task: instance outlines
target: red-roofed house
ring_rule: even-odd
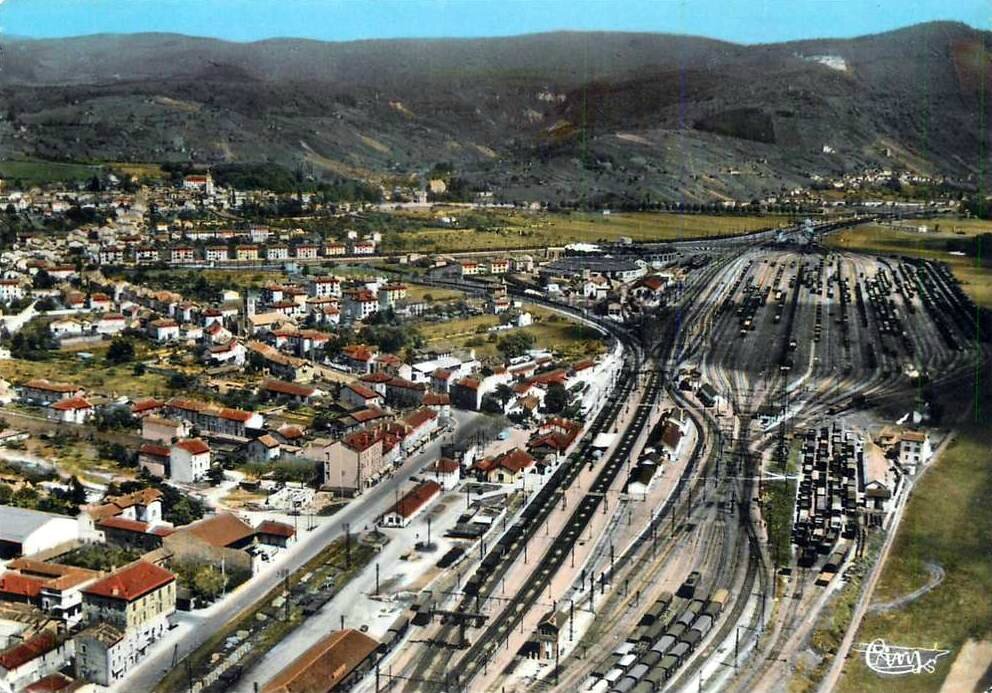
[[[246,429],[261,429],[264,423],[264,419],[261,413],[219,407],[202,401],[180,399],[176,398],[168,401],[165,406],[165,413],[169,418],[187,421],[200,429],[215,433],[239,437],[245,437]]]
[[[84,390],[78,386],[67,383],[55,382],[40,378],[30,380],[20,386],[22,400],[31,404],[46,405],[60,400],[69,399],[82,396]]]
[[[401,425],[404,430],[402,442],[402,449],[408,454],[426,442],[438,429],[438,414],[430,408],[423,407],[405,416],[401,421]]]
[[[386,390],[386,401],[393,405],[402,408],[419,405],[421,402],[428,388],[426,383],[416,383],[406,379],[398,377],[393,377],[385,384]]]
[[[82,617],[82,598],[81,589],[103,576],[100,572],[71,566],[25,558],[19,558],[8,563],[7,570],[0,578],[0,597],[5,601],[30,603],[63,622],[70,627],[76,625]]]
[[[531,453],[540,456],[552,455],[558,458],[563,458],[566,452],[576,439],[581,431],[581,424],[559,417],[551,417],[540,426],[535,436],[528,441],[527,447]]]
[[[205,358],[208,363],[213,365],[230,364],[237,366],[241,366],[246,362],[247,350],[236,338],[231,337],[227,342],[213,345],[208,348],[205,353]]]
[[[443,487],[438,483],[430,480],[422,482],[402,496],[391,508],[384,513],[381,519],[381,525],[388,527],[407,527],[413,519],[425,509],[430,502],[441,493]]]
[[[166,478],[169,474],[170,450],[168,446],[151,443],[145,443],[140,446],[138,452],[138,464],[140,468],[145,470],[153,476],[160,478]]]
[[[179,339],[180,329],[178,324],[175,320],[168,318],[162,318],[149,323],[148,328],[149,336],[159,342],[165,342]]]
[[[148,561],[139,560],[124,567],[83,589],[83,603],[85,619],[91,623],[106,623],[135,634],[146,646],[161,637],[168,628],[168,618],[176,610],[176,576],[169,571]]]
[[[92,404],[82,397],[76,397],[72,398],[60,400],[51,404],[49,408],[49,418],[65,423],[82,424],[86,422],[93,414],[95,410]]]
[[[425,392],[425,394],[421,403],[423,407],[428,407],[434,411],[442,418],[447,418],[450,414],[450,395],[439,393],[432,391]]]
[[[195,438],[179,440],[170,447],[170,479],[182,483],[194,483],[204,479],[210,467],[211,452],[209,446],[200,439]]]
[[[450,387],[458,378],[458,370],[452,369],[439,368],[432,372],[431,381],[431,388],[442,393],[448,393]]]
[[[366,289],[361,288],[348,290],[343,293],[342,313],[344,317],[353,321],[360,321],[369,317],[378,311],[379,305],[377,297],[370,291]]]
[[[24,641],[12,646],[0,653],[0,689],[10,691],[22,691],[31,683],[43,677],[57,673],[71,658],[73,650],[70,642],[59,640],[55,634],[50,631],[43,631]]]
[[[359,382],[351,382],[342,386],[340,393],[340,400],[347,406],[353,408],[366,408],[374,406],[382,406],[384,398],[376,391]]]
[[[366,429],[349,434],[340,440],[322,448],[308,448],[305,456],[324,461],[324,473],[323,486],[339,494],[353,496],[374,485],[389,468],[389,461],[384,455],[384,432],[378,429]]]
[[[96,523],[96,528],[103,532],[107,543],[128,549],[134,549],[143,552],[155,550],[161,546],[163,536],[171,532],[171,528],[166,527],[154,528],[146,522],[127,518],[120,516],[113,516],[101,520]],[[165,531],[156,531],[160,529]]]
[[[246,453],[249,460],[258,463],[267,463],[277,461],[281,456],[282,452],[280,443],[273,435],[265,434],[254,439],[246,445]]]
[[[393,375],[382,371],[376,371],[362,376],[360,379],[364,385],[377,392],[384,397],[386,396],[386,384],[393,379]]]
[[[483,480],[495,483],[512,484],[521,479],[535,464],[535,460],[526,451],[515,449],[506,452],[494,458],[486,458],[477,463],[474,467],[478,476]]]
[[[451,490],[459,483],[461,476],[461,467],[458,462],[450,458],[439,458],[430,468],[430,476],[446,490]]]
[[[664,295],[665,289],[669,282],[665,277],[657,275],[652,275],[641,278],[632,288],[630,292],[632,298],[643,305],[650,306],[658,305],[661,301]]]
[[[0,575],[0,599],[6,602],[31,603],[32,604],[41,599],[42,581],[39,579],[23,575],[17,572],[8,571]]]
[[[256,527],[256,536],[259,542],[263,544],[287,548],[295,543],[296,539],[295,529],[291,525],[271,520],[265,520]]]
[[[276,380],[265,380],[262,385],[262,391],[271,396],[279,398],[284,398],[304,404],[309,402],[318,394],[318,390],[312,386]]]
[[[164,403],[154,398],[144,398],[133,402],[131,408],[131,414],[137,418],[143,418],[158,413],[162,408]]]
[[[359,344],[346,346],[341,351],[344,362],[352,371],[362,374],[372,372],[375,367],[375,360],[379,352],[368,346]]]

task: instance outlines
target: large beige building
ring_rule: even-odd
[[[383,456],[383,434],[381,430],[367,429],[352,433],[322,448],[318,447],[309,447],[307,453],[311,458],[321,460],[324,466],[323,483],[325,488],[342,495],[356,495],[375,484],[389,468],[389,463]]]
[[[152,640],[156,639],[167,629],[167,617],[176,611],[176,577],[170,571],[143,560],[137,560],[84,589],[84,618],[91,623],[105,622],[126,630],[144,634]]]

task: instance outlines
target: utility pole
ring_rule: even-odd
[[[574,635],[574,600],[570,598],[569,601],[570,604],[569,609],[569,641],[572,642]]]
[[[351,565],[351,544],[350,527],[350,523],[344,523],[345,536],[346,540],[346,568],[350,569]]]

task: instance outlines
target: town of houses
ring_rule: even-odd
[[[478,339],[483,346],[535,326],[535,311],[525,296],[564,302],[622,322],[667,304],[699,260],[667,246],[639,247],[624,239],[607,248],[585,245],[491,254],[382,254],[382,234],[348,231],[333,239],[278,225],[201,223],[184,218],[183,210],[232,210],[252,196],[216,187],[209,174],[190,174],[176,187],[138,192],[9,192],[0,201],[20,213],[53,220],[75,206],[99,209],[107,220],[58,233],[23,232],[0,261],[0,312],[4,342],[0,358],[15,359],[19,333],[43,334],[49,350],[87,356],[125,342],[135,352],[136,371],[155,373],[171,383],[161,394],[88,386],[53,369],[42,376],[0,381],[4,417],[0,446],[60,435],[113,437],[133,464],[120,478],[89,483],[75,516],[0,504],[0,690],[23,691],[34,685],[126,687],[127,675],[168,644],[169,632],[190,616],[232,597],[228,591],[275,573],[309,537],[299,529],[299,516],[366,502],[383,483],[403,474],[395,495],[365,512],[384,533],[403,533],[443,497],[473,487],[481,499],[466,516],[439,528],[454,538],[475,541],[507,510],[513,493],[525,498],[545,482],[570,453],[610,387],[620,360],[613,346],[571,359],[538,342],[508,354],[479,356],[475,348],[409,344],[390,352],[364,336],[369,326],[406,326],[430,333],[439,324],[425,291],[482,281],[483,295],[459,299],[446,318],[496,317]],[[683,459],[695,432],[677,407],[665,413],[653,434],[655,447],[631,466],[627,489],[645,498],[668,466]],[[123,269],[261,271],[278,276],[252,285],[232,283],[211,300],[128,278]],[[929,440],[908,434],[888,442],[896,456],[929,456]],[[205,594],[191,582],[189,565],[224,577],[222,594]],[[78,565],[92,546],[118,552],[126,561],[94,568]],[[466,439],[461,432],[495,416],[503,430]],[[199,518],[167,519],[191,498],[203,505]],[[288,467],[313,471],[297,481],[279,476]],[[123,429],[109,434],[101,427],[109,419],[124,420]],[[254,499],[246,504],[229,501],[242,491]]]
[[[106,209],[110,221],[60,234],[23,234],[0,262],[0,306],[5,344],[0,356],[15,360],[19,333],[43,334],[47,349],[84,358],[123,342],[140,352],[135,368],[181,382],[159,396],[83,384],[53,369],[42,376],[0,381],[5,420],[0,444],[18,446],[64,434],[119,439],[133,465],[118,477],[89,481],[75,515],[0,504],[0,626],[0,690],[23,691],[33,686],[126,687],[127,675],[162,647],[185,614],[195,614],[240,585],[272,573],[309,537],[300,535],[299,515],[345,504],[361,504],[374,488],[412,464],[421,472],[385,503],[368,511],[385,531],[402,531],[441,497],[469,483],[491,495],[528,494],[545,482],[572,449],[616,374],[617,353],[609,350],[570,360],[538,343],[512,356],[479,358],[473,348],[407,348],[396,354],[361,339],[361,329],[381,317],[420,326],[430,306],[385,266],[356,277],[324,261],[376,255],[380,235],[349,232],[339,241],[316,240],[294,231],[258,226],[210,229],[180,221],[149,223],[148,202],[153,196],[160,217],[170,201],[223,197],[207,176],[187,176],[180,190],[139,199],[122,195],[72,195],[72,201]],[[402,261],[436,280],[486,279],[485,297],[465,300],[467,315],[499,316],[491,339],[535,324],[529,308],[509,292],[507,280],[523,281],[535,293],[581,302],[616,319],[662,302],[684,272],[670,251],[602,263],[561,249],[537,260],[527,253],[471,259],[413,254]],[[237,268],[240,264],[279,268],[281,280],[223,291],[214,302],[120,278],[121,267]],[[19,210],[57,216],[69,209],[68,194],[10,195],[4,200]],[[496,415],[507,424],[503,431],[465,441],[458,436],[462,426]],[[190,565],[225,579],[223,594],[205,594],[190,581]],[[204,507],[200,517],[179,523],[168,519],[189,498]],[[121,557],[121,562],[81,568],[95,546]],[[273,472],[289,464],[315,471],[306,481],[286,481]],[[474,538],[483,525],[449,526],[452,536]],[[237,505],[225,499],[242,488],[254,493],[255,502]],[[41,493],[56,493],[70,475],[58,475]],[[492,522],[493,506],[482,504],[475,521]],[[108,434],[102,423],[115,416],[126,423]]]

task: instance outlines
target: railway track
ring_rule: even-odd
[[[524,588],[500,607],[456,664],[457,676],[438,684],[432,674],[439,665],[450,669],[451,662],[440,653],[419,663],[414,673],[423,673],[415,690],[471,689],[472,681],[528,611],[535,606],[594,514],[600,509],[631,448],[643,430],[655,400],[666,384],[663,375],[652,369],[644,386],[643,399],[613,452],[601,466],[591,489],[579,500],[563,528],[539,560]],[[686,684],[744,618],[751,593],[767,594],[772,582],[752,506],[761,469],[748,434],[738,440],[737,452],[743,465],[738,477],[750,481],[733,481],[737,522],[727,524],[736,529],[724,533],[719,552],[711,548],[718,543],[708,538],[703,564],[712,565],[714,585],[741,582],[735,599],[704,647],[672,678],[672,687]],[[643,368],[656,358],[669,372],[686,357],[713,343],[730,317],[715,304],[722,291],[713,291],[712,282],[738,258],[730,254],[705,272],[685,295],[686,314],[673,315],[676,326],[666,348],[647,353],[629,330],[613,325],[602,325],[602,321],[513,287],[510,292],[527,301],[570,312],[577,318],[595,324],[627,347],[623,377],[589,431],[588,437],[614,426]],[[556,493],[570,484],[585,463],[586,445],[568,465],[563,465],[562,477],[541,490],[550,492],[547,499],[535,499],[535,514],[527,518],[529,525],[507,533],[468,582],[465,598],[456,609],[466,612],[490,595],[502,576],[514,564],[524,542],[557,503]],[[733,363],[735,346],[723,346],[703,362],[735,405],[735,413],[745,424],[769,392],[788,385],[788,375],[780,372],[784,350],[772,350],[755,356],[762,365],[758,378],[772,367],[771,385],[755,398],[752,373],[728,371],[719,364]],[[611,576],[629,573],[630,566],[643,565],[646,542],[654,544],[657,527],[673,516],[684,489],[698,490],[700,477],[706,485],[706,460],[700,460],[703,435],[711,435],[711,428],[697,421],[700,439],[672,496],[653,519],[651,525],[614,564]],[[804,418],[821,414],[857,390],[854,375],[860,369],[850,362],[845,378],[855,387],[835,396],[836,386],[824,386],[799,399],[805,403]],[[896,375],[886,375],[884,362],[872,364],[870,378],[862,380],[861,391],[881,394],[895,385]],[[802,272],[793,293],[784,339],[792,339],[798,295],[803,291]],[[423,283],[467,290],[466,282],[430,281]],[[660,559],[649,564],[653,572],[659,571],[672,547],[663,547]],[[935,294],[953,302],[946,288],[934,276]],[[831,340],[860,336],[860,323],[851,336],[848,332],[827,339],[828,359]],[[822,367],[813,367],[813,351],[809,351],[810,372],[823,380]],[[782,625],[785,630],[799,608],[793,604]],[[762,624],[763,615],[755,613],[749,622],[756,631]],[[702,307],[693,302],[704,292],[708,299]],[[853,361],[856,355],[839,351],[836,356]],[[854,316],[854,302],[840,308]],[[726,493],[727,485],[718,481],[717,494]],[[747,565],[742,571],[731,568],[742,561]],[[846,277],[838,267],[836,281]],[[754,269],[744,268],[742,278]],[[621,601],[621,612],[629,604]],[[502,554],[489,559],[498,549]],[[690,330],[678,329],[688,323]],[[441,631],[450,635],[451,627]]]

